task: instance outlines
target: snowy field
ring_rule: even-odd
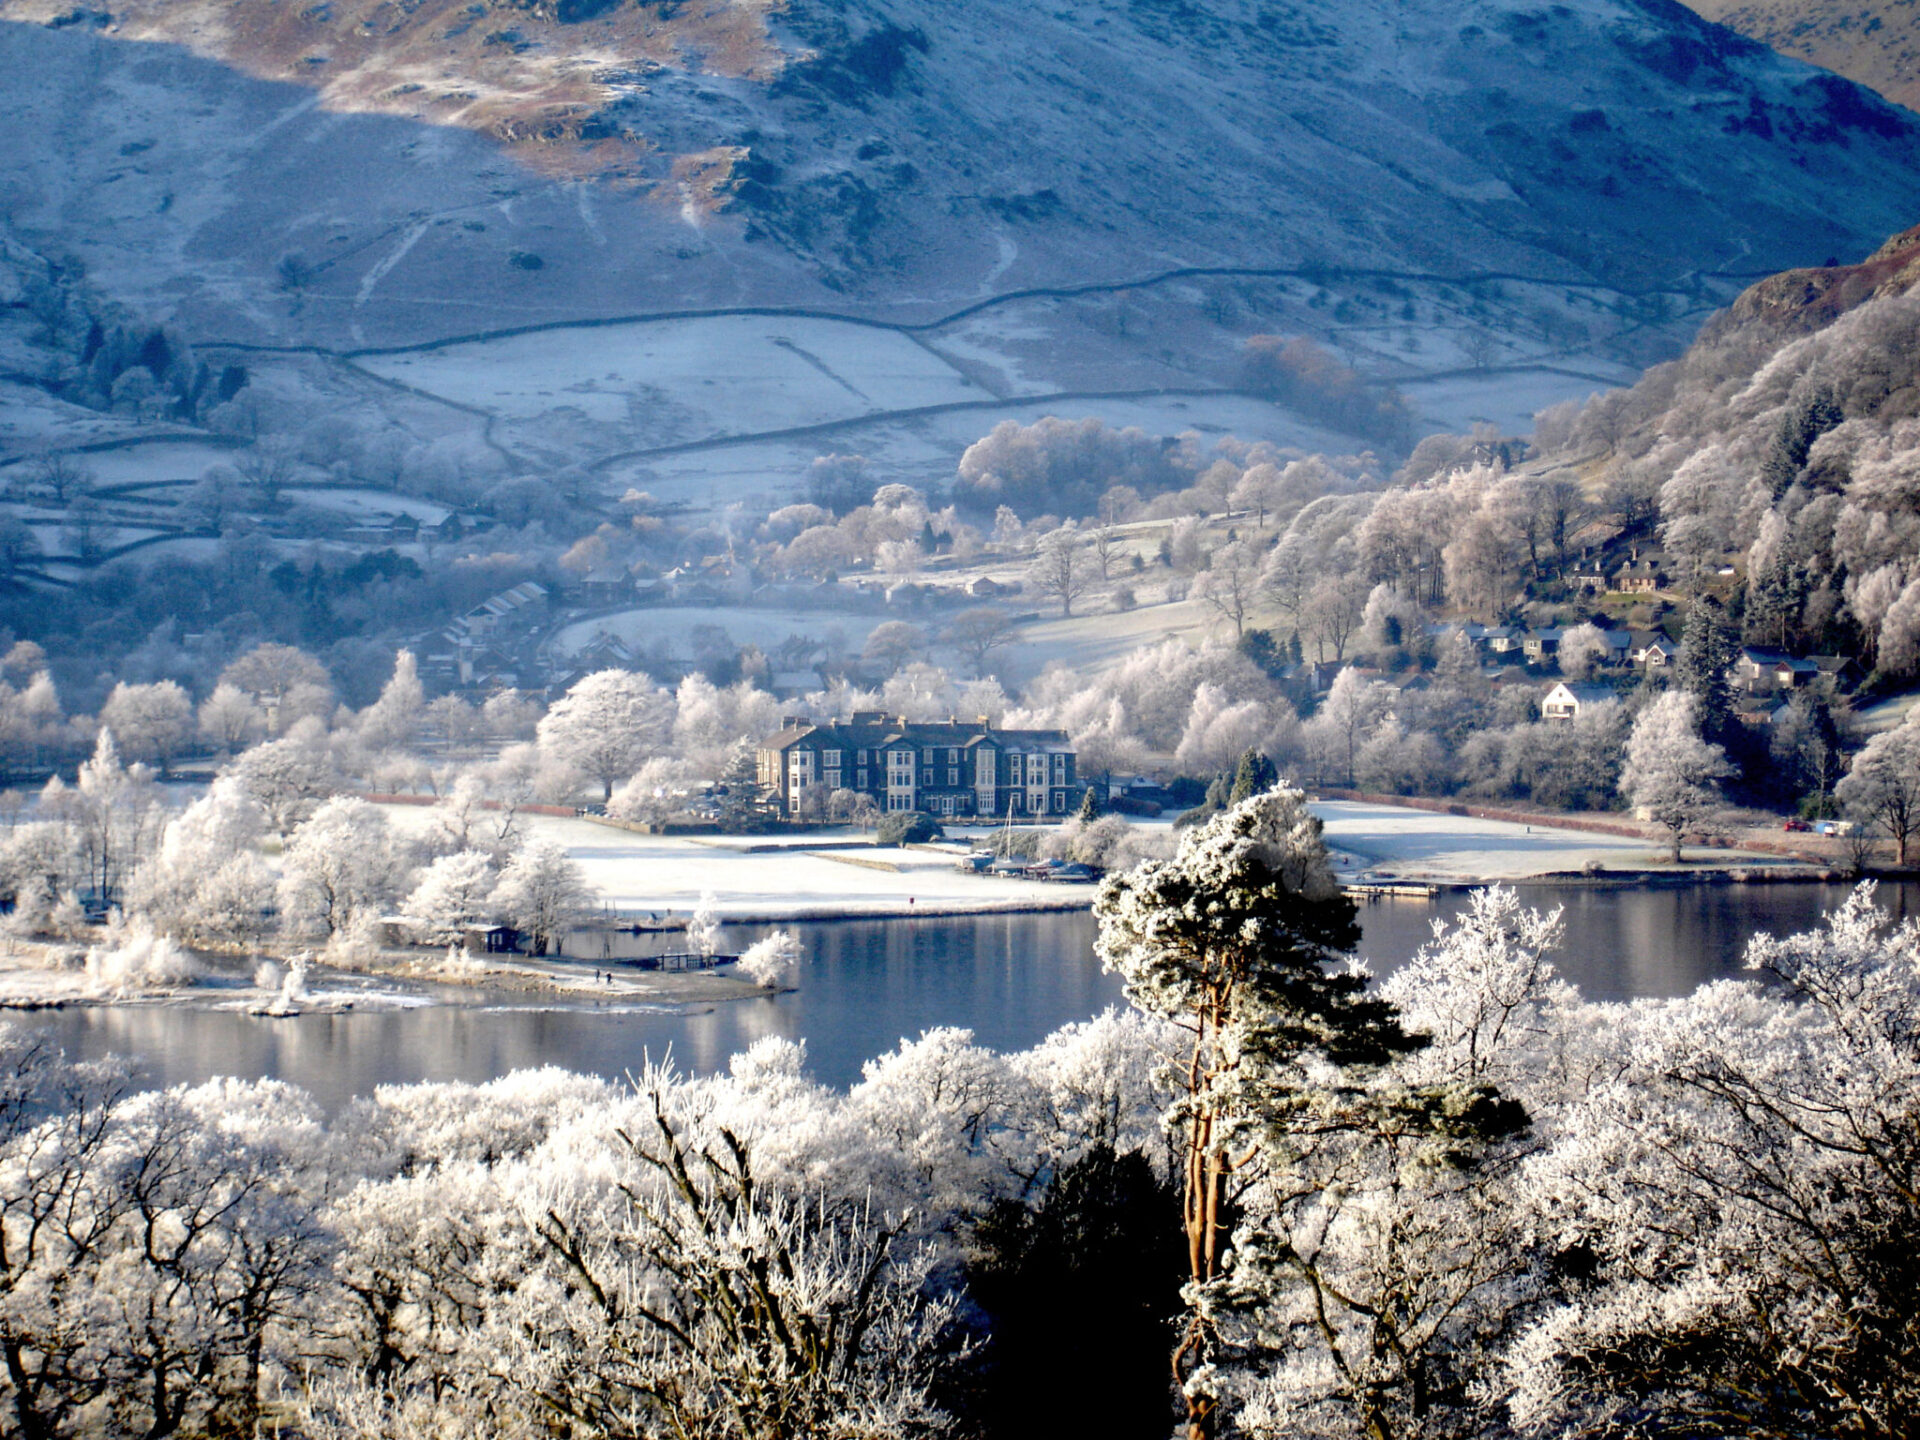
[[[646,491],[663,503],[682,504],[695,511],[719,510],[734,504],[763,512],[802,498],[808,465],[819,456],[838,453],[865,455],[886,477],[922,487],[948,485],[966,448],[1006,419],[1027,425],[1049,414],[1072,420],[1097,418],[1117,427],[1136,426],[1154,435],[1172,436],[1192,430],[1209,439],[1231,435],[1311,452],[1348,453],[1358,448],[1355,440],[1308,424],[1286,409],[1246,395],[1150,396],[1093,400],[1033,398],[948,413],[901,418],[881,415],[849,422],[823,434],[722,446],[676,455],[639,457],[610,463],[605,471],[608,492],[617,496],[629,487]],[[756,424],[748,432],[772,428]],[[967,398],[983,398],[973,389]]]
[[[641,835],[582,819],[536,816],[524,821],[529,834],[563,843],[602,902],[625,913],[685,918],[708,892],[728,919],[860,917],[1087,906],[1093,889],[962,873],[954,867],[959,854],[917,849],[869,848],[808,854],[808,844],[844,844],[862,837],[843,829],[765,837],[661,837]],[[1414,880],[1458,883],[1507,881],[1579,871],[1592,862],[1614,871],[1666,868],[1657,847],[1645,840],[1346,802],[1318,802],[1312,808],[1325,820],[1328,845],[1354,858],[1359,868]],[[1692,851],[1688,868],[1791,866],[1791,860],[1724,850]],[[396,828],[425,827],[433,815],[427,807],[390,807],[386,813]],[[769,843],[781,848],[752,854],[747,847]]]
[[[676,659],[693,657],[692,632],[698,626],[718,626],[737,645],[756,644],[768,651],[792,635],[821,639],[837,631],[842,641],[858,649],[872,629],[889,617],[882,615],[861,615],[833,612],[781,611],[745,608],[657,606],[640,608],[579,621],[557,631],[550,644],[555,655],[569,657],[602,635],[650,649],[664,641]]]
[[[1592,373],[1591,380],[1552,370],[1495,371],[1480,375],[1450,375],[1432,380],[1404,379],[1395,382],[1422,423],[1422,430],[1439,429],[1467,432],[1476,423],[1489,422],[1499,425],[1505,434],[1529,434],[1533,428],[1533,415],[1567,399],[1585,400],[1591,394],[1634,383],[1638,375],[1588,355],[1567,363],[1571,369]]]
[[[1862,734],[1870,736],[1899,727],[1920,701],[1920,690],[1883,700],[1856,713],[1854,725]]]
[[[1648,840],[1352,802],[1326,801],[1311,807],[1324,821],[1328,846],[1357,857],[1366,868],[1401,879],[1457,883],[1507,881],[1580,871],[1591,862],[1613,871],[1667,868],[1664,852]],[[1687,850],[1688,869],[1769,866],[1793,867],[1797,863],[1777,856],[1727,850],[1694,849]]]
[[[1195,600],[1168,603],[1148,604],[1126,612],[1079,614],[1070,619],[1055,618],[1024,626],[1009,653],[1017,674],[1036,674],[1055,660],[1084,675],[1092,675],[1122,660],[1135,651],[1175,637],[1198,649],[1211,638],[1233,639],[1232,624]],[[1057,604],[1048,604],[1048,610],[1057,612]]]
[[[291,488],[282,492],[290,500],[317,508],[341,512],[356,520],[371,516],[409,514],[428,524],[440,524],[450,512],[447,506],[387,491],[369,489]]]
[[[533,815],[522,822],[529,837],[554,839],[564,845],[601,901],[632,917],[635,911],[684,920],[709,891],[726,919],[822,918],[980,912],[1034,908],[1077,908],[1091,903],[1092,887],[962,874],[955,867],[961,853],[875,847],[833,852],[842,859],[807,853],[808,833],[780,834],[778,852],[747,853],[747,846],[775,843],[767,837],[662,837],[643,835],[586,820]],[[398,830],[424,828],[433,821],[430,807],[393,806],[384,812]],[[846,844],[860,834],[835,828],[811,836],[812,843]]]
[[[365,357],[356,362],[377,375],[517,420],[567,408],[601,423],[634,425],[657,443],[810,424],[834,418],[980,398],[981,392],[949,365],[903,335],[871,327],[802,318],[730,316],[574,330],[559,330],[404,354]]]

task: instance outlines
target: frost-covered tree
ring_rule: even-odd
[[[797,981],[802,953],[799,941],[787,930],[776,930],[752,944],[741,956],[738,963],[739,973],[757,985],[770,990],[792,989]]]
[[[1005,1057],[975,1043],[973,1031],[957,1027],[935,1027],[862,1066],[862,1079],[849,1093],[848,1106],[878,1158],[876,1179],[892,1179],[889,1200],[902,1204],[922,1203],[942,1213],[970,1213],[1033,1177],[1034,1158],[1028,1146],[1001,1125],[1015,1105],[1020,1086]]]
[[[678,761],[667,757],[654,757],[648,761],[616,790],[607,802],[607,813],[617,819],[657,825],[662,824],[683,807],[684,770]]]
[[[279,893],[283,912],[294,927],[331,937],[348,935],[373,918],[394,898],[404,880],[385,816],[377,806],[355,797],[338,797],[325,802],[293,832],[285,847]]]
[[[258,646],[228,664],[219,676],[219,684],[229,684],[256,700],[267,715],[269,734],[283,735],[304,718],[325,718],[333,708],[332,680],[325,666],[315,657],[296,647],[270,642]]]
[[[279,739],[266,741],[243,752],[222,773],[234,777],[263,808],[275,833],[285,836],[315,813],[324,799],[338,791],[340,779],[318,719],[301,720]]]
[[[417,923],[421,937],[437,944],[463,943],[470,928],[490,923],[499,910],[494,898],[498,880],[490,855],[483,851],[464,851],[438,858],[425,867],[413,889],[401,905],[402,912]]]
[[[1204,682],[1195,689],[1187,724],[1175,753],[1175,764],[1184,775],[1208,776],[1230,770],[1248,749],[1270,752],[1290,751],[1298,741],[1299,723],[1285,700],[1248,700],[1234,703],[1220,687]]]
[[[1028,575],[1038,592],[1061,603],[1063,617],[1071,618],[1075,602],[1084,596],[1092,583],[1093,567],[1084,539],[1075,523],[1070,521],[1041,537],[1035,546]]]
[[[1896,864],[1904,868],[1909,862],[1910,847],[1916,835],[1920,835],[1920,708],[1915,709],[1901,725],[1873,737],[1852,760],[1847,774],[1835,787],[1835,798],[1855,818],[1882,831],[1895,845]]]
[[[161,813],[151,772],[143,764],[123,765],[111,730],[101,729],[92,756],[79,769],[75,785],[69,787],[56,776],[43,788],[40,808],[45,814],[72,826],[86,865],[86,883],[103,905],[116,901],[122,882],[139,863],[159,834]]]
[[[1233,625],[1236,642],[1244,636],[1249,618],[1259,598],[1265,557],[1263,550],[1248,541],[1238,540],[1221,546],[1209,557],[1206,568],[1197,576],[1191,591],[1192,597]]]
[[[1340,1067],[1375,1065],[1420,1047],[1400,1026],[1390,1005],[1368,995],[1365,975],[1330,967],[1359,940],[1353,907],[1334,879],[1321,834],[1300,790],[1279,788],[1243,802],[1184,834],[1174,859],[1147,863],[1103,882],[1095,901],[1102,963],[1121,974],[1132,1004],[1187,1031],[1187,1048],[1176,1069],[1177,1095],[1166,1115],[1175,1132],[1189,1263],[1188,1312],[1173,1360],[1193,1440],[1214,1434],[1239,1347],[1224,1324],[1233,1216],[1268,1164],[1284,1167],[1288,1123],[1337,1105]]]
[[[52,931],[54,913],[62,898],[83,886],[86,868],[75,829],[65,823],[48,820],[10,826],[0,844],[0,886],[13,899],[10,933],[28,936]]]
[[[663,1433],[735,1440],[939,1433],[948,1423],[931,1396],[954,1306],[921,1296],[933,1255],[903,1238],[901,1222],[862,1206],[832,1207],[815,1195],[761,1177],[750,1142],[726,1127],[691,1116],[673,1087],[653,1075],[642,1080],[643,1102],[613,1159],[614,1188],[604,1198],[583,1187],[567,1187],[532,1215],[553,1284],[521,1291],[521,1341],[508,1374],[547,1410],[595,1433]]]
[[[538,724],[539,747],[602,783],[604,798],[611,798],[613,784],[633,774],[645,760],[661,752],[670,738],[675,717],[675,701],[643,673],[607,669],[581,679],[555,704]]]
[[[723,920],[718,910],[716,898],[710,890],[703,893],[686,926],[687,941],[693,953],[710,958],[718,952]]]
[[[1394,794],[1429,794],[1445,792],[1452,770],[1444,748],[1432,733],[1421,730],[1410,731],[1395,717],[1387,716],[1373,730],[1354,758],[1354,782],[1364,790]]]
[[[1722,805],[1718,782],[1735,772],[1721,747],[1700,737],[1696,699],[1690,691],[1679,689],[1664,692],[1640,713],[1626,742],[1626,759],[1619,786],[1639,814],[1666,829],[1671,861],[1679,863],[1683,835],[1714,817]]]
[[[1000,607],[988,605],[971,607],[956,614],[942,633],[942,639],[965,659],[976,677],[988,675],[992,656],[997,652],[1008,648],[1016,641],[1018,632],[1011,615]]]
[[[1435,939],[1381,989],[1430,1043],[1365,1077],[1335,1105],[1287,1126],[1286,1164],[1249,1191],[1236,1237],[1229,1318],[1260,1351],[1261,1361],[1239,1392],[1235,1421],[1241,1432],[1274,1440],[1297,1435],[1369,1437],[1484,1434],[1498,1421],[1499,1337],[1539,1311],[1550,1295],[1518,1192],[1521,1166],[1539,1146],[1515,1093],[1557,1105],[1566,1089],[1552,1058],[1565,1050],[1578,997],[1554,976],[1544,957],[1559,939],[1558,917],[1520,908],[1512,890],[1478,891],[1456,923],[1435,922]]]
[[[220,683],[200,706],[197,719],[201,738],[223,755],[236,753],[261,736],[265,728],[265,714],[247,693],[231,683]]]
[[[373,749],[400,749],[411,745],[418,733],[425,709],[424,691],[412,651],[402,649],[396,652],[393,672],[374,704],[358,716],[357,727],[361,743]]]
[[[1604,632],[1588,621],[1564,630],[1556,654],[1559,670],[1569,678],[1581,680],[1589,678],[1597,666],[1605,662],[1611,651]]]
[[[493,909],[529,938],[535,955],[559,951],[568,932],[587,914],[595,898],[579,867],[556,840],[533,840],[522,846],[503,866],[492,899]]]
[[[189,696],[175,681],[166,680],[144,685],[116,684],[99,714],[102,725],[112,731],[122,752],[133,760],[157,762],[163,775],[168,773],[171,761],[181,752],[195,731],[194,710]]]
[[[1522,1198],[1562,1266],[1580,1277],[1512,1346],[1507,1366],[1516,1423],[1538,1433],[1902,1437],[1920,1412],[1920,1369],[1912,1297],[1920,1283],[1920,1201],[1912,1181],[1920,1162],[1920,926],[1890,924],[1863,886],[1813,934],[1753,940],[1746,961],[1773,984],[1719,981],[1682,1000],[1611,1010],[1611,1057],[1557,1125],[1559,1143],[1532,1165]]]
[[[315,1294],[325,1286],[328,1236],[317,1215],[323,1186],[313,1159],[323,1150],[319,1113],[309,1100],[279,1082],[217,1082],[128,1097],[123,1077],[99,1067],[53,1066],[42,1085],[45,1118],[0,1139],[7,1183],[0,1190],[0,1223],[8,1242],[0,1259],[0,1352],[7,1356],[6,1398],[11,1432],[41,1440],[83,1433],[126,1435],[248,1434],[260,1425],[278,1372],[292,1359],[289,1336],[312,1340]]]
[[[155,854],[137,871],[130,885],[133,908],[164,932],[200,943],[232,944],[250,941],[266,932],[277,880],[257,849],[267,825],[263,810],[232,777],[223,777],[167,826]]]
[[[1713,743],[1720,743],[1732,722],[1732,690],[1729,670],[1735,655],[1735,637],[1722,607],[1712,596],[1702,596],[1689,609],[1675,668],[1675,684],[1693,698],[1695,705],[1695,729]]]
[[[717,779],[731,757],[732,748],[744,741],[756,743],[779,728],[780,706],[771,694],[744,680],[722,689],[697,673],[684,678],[675,695],[676,712],[673,727],[673,740],[680,762],[698,776]]]
[[[1352,785],[1359,751],[1380,718],[1385,707],[1384,692],[1352,666],[1339,672],[1311,720],[1303,728],[1302,738],[1314,770],[1321,779]]]

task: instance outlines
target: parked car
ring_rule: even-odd
[[[1781,826],[1784,831],[1799,833],[1809,832],[1812,828],[1808,821],[1795,817],[1786,819]]]

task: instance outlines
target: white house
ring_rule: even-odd
[[[1561,681],[1547,691],[1541,702],[1542,716],[1549,720],[1571,720],[1577,717],[1585,707],[1606,703],[1617,703],[1618,695],[1612,688],[1602,685],[1570,684]]]

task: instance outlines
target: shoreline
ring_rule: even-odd
[[[310,961],[301,995],[289,996],[282,987],[257,984],[252,976],[264,961],[286,969],[293,954],[263,949],[243,955],[194,951],[201,973],[185,983],[107,988],[91,981],[76,960],[83,942],[20,942],[0,960],[0,1013],[89,1008],[183,1008],[240,1013],[259,1019],[481,1006],[513,997],[547,996],[560,1003],[584,1007],[608,1003],[674,1010],[765,997],[775,993],[727,973],[642,971],[633,965],[571,957],[461,956],[449,962],[444,952],[383,949],[368,957]]]

